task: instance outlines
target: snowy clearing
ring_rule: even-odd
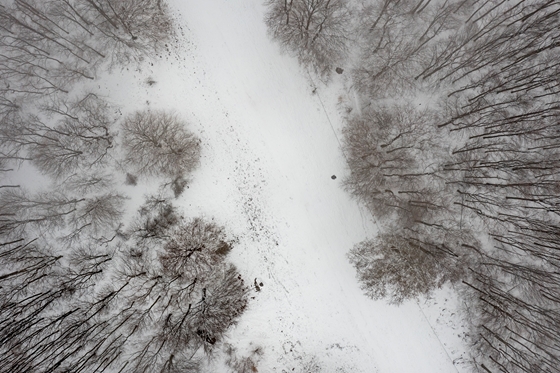
[[[418,303],[410,302],[398,307],[372,301],[364,296],[357,283],[354,270],[345,257],[354,244],[375,233],[375,223],[340,187],[347,170],[337,137],[342,126],[342,112],[353,95],[344,93],[344,75],[334,75],[328,87],[317,81],[314,94],[314,84],[293,58],[281,54],[278,47],[269,40],[262,20],[264,11],[260,0],[229,1],[225,0],[172,0],[171,5],[182,33],[166,55],[138,70],[114,74],[107,83],[96,88],[130,110],[148,105],[153,108],[174,110],[191,123],[191,128],[202,140],[202,163],[179,202],[187,216],[203,215],[229,227],[231,236],[239,241],[230,256],[247,281],[263,283],[237,327],[231,331],[229,340],[242,355],[259,346],[264,352],[257,368],[261,372],[301,372],[312,363],[322,367],[322,372],[373,372],[422,373],[457,372],[465,349],[461,342],[460,321],[453,310],[455,300],[450,289],[438,293],[434,300]],[[138,201],[145,191],[136,187]]]

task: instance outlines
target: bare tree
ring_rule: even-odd
[[[178,118],[176,114],[163,111],[138,111],[126,117],[122,125],[122,145],[124,153],[124,165],[133,169],[133,173],[145,176],[162,176],[175,177],[188,174],[198,165],[200,149],[198,139],[186,129],[187,124]]]
[[[453,243],[462,233],[433,229],[428,232],[421,232],[417,230],[405,230],[397,231],[398,227],[394,232],[380,234],[374,238],[357,244],[348,254],[350,261],[356,268],[358,278],[366,294],[374,299],[387,298],[392,303],[398,304],[405,300],[427,294],[440,287],[446,282],[456,282],[461,279],[465,270],[463,258],[456,252],[458,247]]]
[[[428,221],[436,214],[445,213],[449,208],[448,200],[450,191],[441,175],[442,164],[448,150],[443,142],[438,140],[439,136],[432,122],[435,118],[431,111],[419,111],[409,106],[370,107],[363,115],[350,118],[344,130],[344,149],[351,171],[350,175],[344,182],[346,189],[354,196],[366,204],[376,218],[381,219],[386,218],[395,219],[405,226],[424,220]]]
[[[438,267],[437,259],[423,253],[422,248],[396,236],[385,235],[381,235],[370,241],[363,242],[355,246],[349,253],[350,262],[357,268],[358,277],[366,294],[374,299],[387,298],[393,303],[400,303],[405,299],[428,293],[432,289],[439,287],[443,282],[442,274]]]
[[[74,194],[89,195],[96,195],[114,189],[114,175],[110,173],[111,169],[103,170],[94,168],[92,169],[79,170],[67,177],[59,180],[56,184],[56,187]]]
[[[328,76],[335,64],[343,62],[348,52],[350,11],[346,2],[342,0],[267,0],[268,11],[265,20],[271,37],[279,42],[282,48],[295,55],[302,65],[312,67],[319,75]]]
[[[198,371],[197,356],[201,353],[211,354],[214,347],[229,327],[234,324],[247,305],[247,289],[235,267],[225,261],[222,253],[219,260],[208,261],[203,258],[205,251],[219,250],[223,229],[198,219],[193,222],[184,223],[183,218],[173,212],[172,206],[165,201],[158,201],[152,198],[149,204],[159,210],[146,219],[146,212],[142,212],[139,216],[142,223],[135,225],[129,235],[129,250],[122,250],[111,283],[99,292],[91,310],[99,308],[103,304],[107,304],[99,314],[100,320],[107,324],[111,333],[104,338],[119,344],[130,358],[117,357],[113,365],[121,368],[124,373],[141,371],[152,372]],[[157,229],[148,228],[143,233],[153,232],[151,243],[138,250],[137,245],[142,243],[146,236],[136,228],[156,225]],[[173,266],[172,261],[178,261],[180,266]],[[185,227],[189,233],[181,234]]]
[[[164,197],[160,195],[154,196],[148,196],[145,203],[140,207],[139,211],[138,218],[129,229],[130,235],[134,236],[136,240],[136,246],[141,246],[146,243],[151,244],[152,239],[155,244],[160,244],[165,240],[169,238],[169,233],[172,228],[179,223],[181,218],[175,207]]]
[[[144,59],[163,49],[173,33],[173,27],[167,6],[162,0],[57,0],[49,1],[27,0],[13,0],[0,6],[0,50],[0,91],[7,104],[23,100],[33,106],[36,101],[47,95],[68,93],[76,82],[84,79],[93,80],[100,66],[110,67]]]
[[[3,190],[0,196],[0,205],[3,213],[3,217],[0,228],[0,232],[4,234],[15,234],[21,236],[27,227],[30,226],[51,230],[64,227],[66,217],[76,211],[79,203],[83,202],[86,199],[69,198],[61,192],[45,192],[34,195],[31,194],[21,188]]]
[[[224,253],[218,254],[222,260],[204,261],[194,270],[195,264],[180,271],[169,270],[169,263],[164,264],[171,256],[180,261],[199,262],[203,256],[191,256],[188,249],[181,256],[172,242],[181,242],[186,248],[200,245],[220,251],[222,229],[209,223],[204,226],[208,229],[191,229],[192,236],[174,237],[180,231],[173,226],[182,222],[181,218],[160,229],[167,230],[170,234],[160,234],[161,241],[152,241],[142,255],[136,255],[137,249],[123,250],[122,242],[110,240],[82,240],[63,251],[68,256],[59,255],[42,240],[27,241],[17,238],[0,243],[0,350],[5,357],[0,372],[120,371],[125,372],[200,372],[199,358],[204,354],[210,355],[229,327],[237,321],[247,304],[247,289],[235,267],[224,260]],[[139,236],[132,232],[126,245],[137,246]]]
[[[67,93],[70,85],[78,79],[86,78],[93,79],[92,74],[103,55],[89,46],[81,35],[81,31],[71,27],[72,26],[50,14],[51,5],[57,2],[40,2],[33,0],[17,0],[0,8],[0,17],[4,26],[0,30],[0,42],[3,52],[0,57],[3,83],[0,89],[8,96],[32,96],[36,98],[42,95],[57,93]]]
[[[35,125],[38,129],[33,133],[29,133],[32,137],[36,137],[36,141],[31,142],[30,146],[29,155],[35,165],[42,171],[58,178],[70,175],[78,169],[102,168],[107,165],[109,158],[108,154],[113,145],[113,133],[112,128],[116,120],[108,103],[96,95],[89,93],[83,97],[66,105],[64,102],[56,101],[43,108],[46,113],[58,118],[57,124],[50,128],[35,118]]]
[[[124,64],[144,57],[163,49],[165,43],[173,34],[173,23],[166,3],[160,0],[81,0],[77,1],[59,0],[57,8],[53,10],[59,17],[77,25],[88,33],[95,35],[96,49],[108,52],[112,64]]]
[[[92,284],[106,268],[106,264],[111,259],[105,254],[97,255],[89,253],[73,259],[78,261],[74,269],[67,268],[62,255],[54,255],[55,250],[42,239],[27,240],[21,239],[0,244],[0,255],[2,259],[0,271],[0,337],[2,341],[0,349],[4,358],[0,372],[51,371],[61,371],[68,367],[68,360],[87,357],[86,340],[91,337],[94,330],[81,306],[77,301],[78,295],[84,295],[86,299],[91,295]]]
[[[196,218],[191,221],[176,226],[170,234],[171,238],[166,244],[164,253],[160,256],[160,260],[165,271],[174,274],[179,274],[184,273],[199,278],[205,273],[208,273],[210,269],[224,261],[225,258],[221,250],[224,245],[228,245],[225,241],[225,234],[223,228],[213,223],[206,222],[200,218]]]
[[[376,95],[376,89],[409,83],[415,88],[446,93],[439,98],[441,111],[429,119],[432,124],[429,131],[413,122],[402,128],[393,119],[400,114],[391,110],[377,122],[389,123],[395,133],[388,132],[366,113],[363,117],[351,118],[346,133],[346,148],[352,173],[348,185],[351,192],[367,203],[373,213],[384,217],[385,225],[380,236],[353,249],[351,258],[366,289],[376,296],[403,297],[404,290],[422,292],[435,286],[421,278],[419,267],[438,278],[432,270],[461,279],[459,288],[465,298],[474,352],[474,370],[488,372],[558,372],[560,358],[557,349],[560,327],[558,323],[560,255],[558,243],[559,209],[558,120],[559,116],[558,51],[559,6],[554,1],[457,1],[434,2],[421,0],[413,3],[388,0],[373,6],[365,24],[370,22],[371,30],[363,30],[374,42],[370,46],[375,53],[364,57],[358,88],[367,101]],[[409,19],[417,33],[408,34],[398,26],[404,18]],[[425,160],[435,161],[437,166],[430,178],[425,172]],[[393,212],[401,210],[414,219],[405,219]],[[433,149],[418,147],[424,139]],[[446,149],[436,146],[447,142],[454,145]],[[463,268],[458,272],[444,270],[454,267]]]
[[[385,1],[367,3],[362,6],[356,32],[359,36],[359,59],[352,71],[354,86],[361,92],[371,98],[397,97],[404,94],[413,95],[419,90],[434,90],[426,82],[415,79],[417,74],[447,38],[448,34],[459,29],[468,15],[466,1],[461,0],[440,2],[403,0],[383,0]]]
[[[73,175],[77,170],[84,170],[101,169],[107,166],[110,159],[109,153],[113,146],[113,133],[112,128],[116,120],[115,116],[111,113],[109,104],[96,95],[89,93],[83,97],[69,102],[56,98],[42,108],[46,118],[38,115],[25,115],[17,113],[6,118],[0,124],[0,137],[3,142],[4,158],[14,160],[29,160],[44,173],[59,179]]]
[[[115,192],[107,192],[97,195],[92,195],[85,199],[69,217],[67,226],[70,232],[63,238],[74,240],[83,239],[84,235],[88,235],[94,237],[103,237],[107,236],[111,237],[121,224],[120,221],[123,214],[123,208],[125,197]]]
[[[216,267],[206,278],[210,279],[202,290],[202,296],[199,302],[194,306],[196,334],[203,342],[202,346],[207,354],[211,354],[216,343],[221,340],[224,334],[232,325],[236,324],[237,320],[245,310],[247,305],[247,288],[241,278],[235,266],[229,262]]]
[[[30,229],[36,229],[57,238],[78,238],[85,234],[96,237],[100,237],[107,234],[111,235],[117,228],[122,214],[123,197],[115,193],[107,193],[98,195],[75,197],[66,193],[62,190],[56,191],[41,192],[33,194],[27,192],[22,188],[4,189],[0,195],[0,206],[4,216],[0,222],[0,233],[10,236],[14,234],[22,234]]]

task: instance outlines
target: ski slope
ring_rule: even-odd
[[[437,373],[459,372],[464,347],[461,342],[460,319],[452,319],[453,297],[450,291],[438,293],[430,302],[409,302],[398,307],[370,300],[363,295],[345,255],[352,246],[377,232],[375,222],[341,189],[341,182],[348,172],[339,142],[345,106],[350,105],[352,95],[343,90],[345,75],[334,75],[328,86],[311,78],[291,57],[281,54],[278,46],[268,39],[263,21],[264,8],[261,0],[169,0],[181,32],[176,41],[168,46],[169,51],[153,62],[146,62],[142,68],[123,72],[96,88],[131,110],[145,106],[176,111],[191,124],[191,128],[202,140],[202,162],[178,203],[188,216],[202,215],[228,227],[230,236],[238,242],[230,256],[248,283],[263,282],[261,291],[253,290],[250,307],[227,338],[243,354],[259,346],[263,353],[257,366],[259,372],[307,372],[303,366],[319,365],[322,372]],[[210,369],[216,372],[229,371],[217,361]],[[145,190],[136,190],[139,198]],[[149,77],[157,83],[147,84]]]

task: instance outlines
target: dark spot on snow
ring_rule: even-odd
[[[341,74],[342,74],[344,70],[342,68],[338,67],[335,69],[336,73]]]
[[[335,180],[337,178],[336,175],[332,175],[331,178],[333,180]]]

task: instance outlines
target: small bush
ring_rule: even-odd
[[[233,345],[226,343],[224,347],[225,347],[226,358],[225,363],[230,368],[232,373],[253,373],[258,372],[258,363],[264,352],[261,347],[255,347],[250,351],[248,356],[239,356],[236,349]]]
[[[221,241],[216,251],[216,254],[223,256],[225,256],[232,250],[231,245],[224,241]]]
[[[133,175],[134,174],[127,173],[126,176],[125,183],[126,185],[130,185],[134,186],[137,185],[137,176]]]
[[[188,184],[188,180],[181,176],[174,178],[171,184],[171,190],[173,191],[175,198],[179,197],[184,191]]]

